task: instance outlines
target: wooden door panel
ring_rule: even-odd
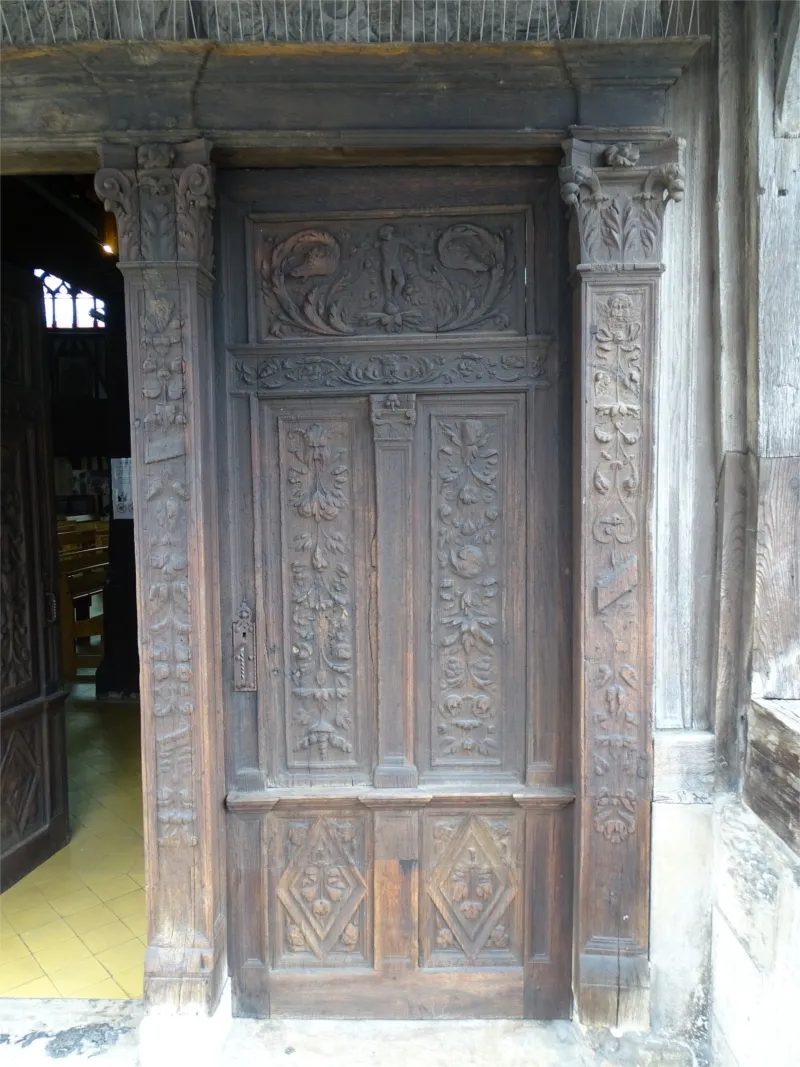
[[[425,779],[449,781],[460,788],[466,779],[523,781],[527,695],[525,635],[527,631],[525,396],[506,397],[425,397],[420,399],[415,511],[419,536],[417,579],[419,610],[415,618],[417,634],[417,700],[420,764]]]
[[[426,967],[521,967],[523,960],[522,918],[524,880],[522,814],[502,809],[469,813],[458,808],[439,812],[426,812],[423,821],[423,867],[425,888],[420,917],[422,936],[421,964]]]
[[[374,710],[371,627],[373,511],[368,409],[366,400],[343,399],[332,402],[305,400],[263,404],[263,462],[264,507],[267,633],[281,636],[270,643],[268,662],[267,731],[271,778],[276,783],[319,783],[325,781],[368,781],[371,772]]]
[[[318,174],[230,175],[222,218],[226,374],[224,485],[230,513],[225,601],[235,638],[226,654],[231,686],[227,717],[231,962],[239,1013],[338,1017],[559,1017],[569,1013],[572,792],[569,777],[569,689],[560,685],[569,657],[543,619],[569,620],[562,558],[569,492],[563,482],[567,397],[556,352],[553,273],[562,255],[542,204],[556,202],[537,176],[439,172],[411,175]]]
[[[323,806],[312,810],[274,815],[270,821],[269,854],[275,859],[271,871],[272,963],[275,968],[311,968],[322,967],[342,969],[368,965],[372,958],[371,918],[373,900],[367,881],[372,865],[372,829],[367,811],[347,808],[332,813],[329,807]]]

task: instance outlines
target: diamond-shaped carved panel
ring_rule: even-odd
[[[277,883],[276,893],[279,904],[276,920],[277,961],[286,966],[317,964],[342,966],[352,963],[363,963],[367,956],[367,885],[364,878],[365,862],[364,819],[360,818],[318,816],[307,819],[276,819],[276,845],[281,858],[282,873]]]
[[[520,846],[518,817],[480,816],[474,815],[434,817],[426,822],[427,869],[433,871],[427,881],[427,899],[428,961],[436,965],[509,963],[520,961],[519,878],[516,870]]]

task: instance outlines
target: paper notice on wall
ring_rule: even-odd
[[[111,458],[110,462],[111,466],[113,513],[113,519],[133,519],[132,481],[131,476],[131,457],[122,458]]]

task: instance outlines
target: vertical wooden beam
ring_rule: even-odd
[[[416,415],[415,394],[371,395],[371,417],[374,433],[377,497],[377,555],[378,711],[378,764],[373,773],[376,787],[414,787],[419,783],[414,758],[413,687],[412,524],[412,446]]]
[[[225,970],[221,699],[217,651],[220,635],[217,600],[211,322],[211,214],[213,206],[213,173],[208,160],[210,144],[202,140],[181,145],[149,144],[137,148],[106,146],[94,186],[117,221],[120,263],[125,279],[131,410],[139,626],[146,864],[149,925],[145,972],[145,997],[150,1005],[195,1012],[211,1012],[218,998]]]
[[[561,170],[562,194],[573,215],[572,260],[576,285],[575,318],[577,400],[576,433],[578,500],[576,510],[576,696],[579,703],[579,863],[577,885],[575,995],[581,1021],[590,1025],[649,1026],[649,897],[650,809],[652,789],[652,613],[653,389],[655,378],[663,220],[667,202],[682,199],[684,186],[679,143],[673,140],[610,144],[573,140],[565,142],[566,164]]]

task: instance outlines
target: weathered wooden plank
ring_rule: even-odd
[[[800,700],[752,700],[748,716],[748,750],[745,770],[743,795],[746,802],[794,851],[800,854]]]
[[[751,125],[757,162],[757,248],[754,265],[758,278],[758,304],[754,313],[758,331],[757,420],[757,452],[761,457],[800,456],[800,392],[797,369],[800,358],[800,302],[797,298],[800,278],[796,248],[797,235],[800,231],[800,138],[774,136],[775,108],[775,44],[772,6],[757,3],[748,8],[749,28],[748,38],[752,43],[750,66],[754,95]]]
[[[733,788],[738,781],[741,769],[742,736],[747,685],[743,652],[752,614],[752,587],[751,572],[753,541],[752,532],[753,522],[748,522],[748,513],[755,514],[755,460],[751,455],[734,452],[724,455],[717,496],[716,589],[717,634],[711,689],[714,706],[714,724],[717,743],[717,772],[722,788]]]
[[[777,459],[761,459],[759,463],[758,518],[756,540],[755,585],[752,655],[752,696],[781,699],[800,699],[800,456]]]
[[[588,114],[591,121],[621,122],[624,108],[629,120],[652,126],[662,122],[665,92],[706,41],[698,37],[644,41],[553,41],[546,44],[351,45],[233,44],[206,41],[88,42],[31,49],[5,48],[2,78],[3,165],[6,173],[42,173],[91,169],[103,139],[129,144],[160,135],[177,142],[203,130],[225,154],[225,164],[264,165],[252,152],[275,147],[275,132],[289,133],[289,148],[323,150],[328,161],[347,147],[350,133],[353,147],[395,150],[419,142],[421,132],[427,149],[437,150],[437,140],[423,136],[426,130],[454,137],[475,154],[476,142],[504,148],[503,132],[529,152],[539,129],[553,149],[570,126]],[[237,154],[244,143],[250,146],[250,156]],[[268,101],[268,106],[253,107],[253,99]],[[472,130],[471,139],[459,137],[463,130]],[[154,117],[152,99],[160,101]]]
[[[706,358],[712,344],[712,280],[709,260],[696,236],[711,225],[712,205],[707,192],[713,178],[711,109],[697,107],[697,100],[710,98],[715,71],[712,56],[703,54],[668,95],[667,125],[684,140],[685,193],[681,208],[664,232],[664,264],[661,301],[667,312],[659,317],[660,360],[656,372],[657,434],[655,447],[656,493],[654,516],[655,558],[654,630],[655,640],[655,727],[660,729],[707,728],[711,719],[709,681],[712,653],[714,545],[706,530],[713,525],[715,484],[713,383]]]

